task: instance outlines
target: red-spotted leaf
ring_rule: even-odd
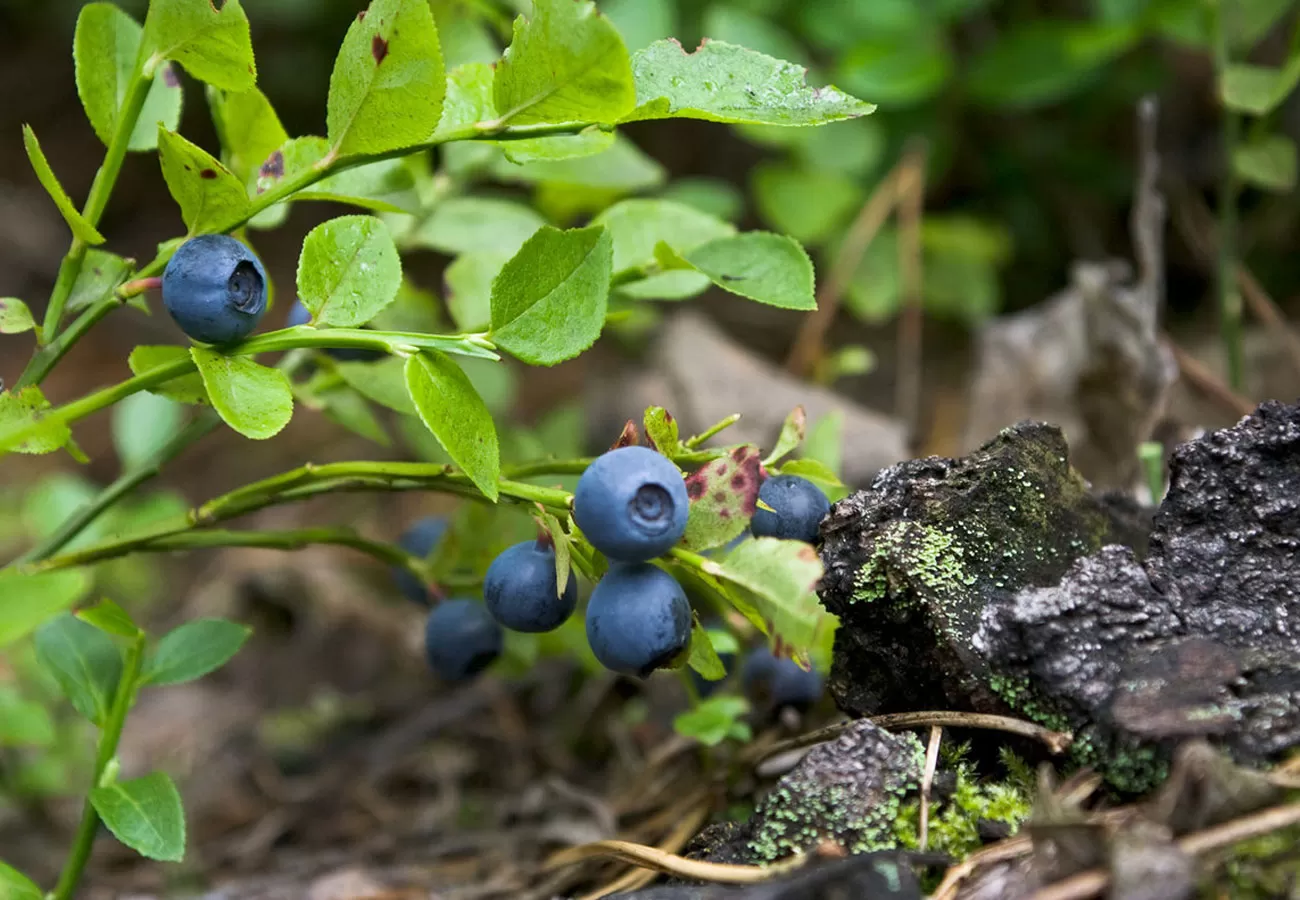
[[[663,407],[649,407],[644,414],[643,425],[649,445],[670,458],[678,456],[684,449],[679,436],[678,424],[672,415]]]
[[[742,445],[732,449],[729,454],[706,464],[686,478],[686,488],[691,500],[690,513],[682,545],[693,551],[707,550],[725,544],[742,533],[754,514],[760,483],[760,450],[754,445]]]

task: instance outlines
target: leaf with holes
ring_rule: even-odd
[[[227,0],[219,4],[204,0],[150,0],[143,38],[150,56],[147,66],[160,66],[162,60],[169,59],[180,63],[192,77],[225,90],[240,91],[253,87],[256,81],[256,72],[248,20],[238,0]]]
[[[591,0],[534,0],[530,17],[521,15],[515,21],[512,42],[497,66],[492,93],[501,122],[515,124],[579,122],[614,123],[631,111],[636,104],[636,91],[629,54],[615,26],[597,11]]]
[[[703,567],[705,572],[743,591],[745,599],[766,623],[778,655],[803,654],[816,644],[822,631],[830,626],[834,619],[822,606],[815,590],[824,573],[822,563],[813,547],[799,541],[760,537],[741,542],[719,562],[709,561]]]
[[[96,627],[69,614],[62,614],[35,631],[34,645],[37,659],[42,669],[52,677],[77,711],[94,724],[102,726],[107,719],[123,668],[121,653],[109,636]]]
[[[297,285],[300,299],[318,324],[340,327],[358,327],[366,323],[394,300],[401,285],[401,262],[393,239],[386,225],[376,217],[356,215],[336,218],[317,226],[305,238],[298,266]]]
[[[690,512],[682,543],[688,550],[701,551],[724,545],[744,531],[754,514],[760,485],[760,450],[755,446],[746,444],[733,448],[725,455],[704,465],[686,478],[687,493],[691,500]]]
[[[140,778],[97,787],[90,792],[90,801],[104,823],[118,840],[147,858],[163,861],[178,862],[183,859],[186,841],[186,827],[180,795],[169,776],[160,771]]]
[[[150,392],[182,403],[198,405],[211,405],[211,401],[200,375],[196,372],[181,376],[151,388]],[[190,356],[188,348],[171,345],[142,345],[133,348],[128,357],[128,364],[134,374],[138,375],[157,367],[175,362],[179,359]]]
[[[180,207],[182,217],[191,235],[203,233],[244,217],[249,207],[249,199],[243,183],[227,168],[205,151],[174,132],[160,127],[158,135],[159,158],[164,179],[172,196]]]
[[[190,352],[214,409],[231,428],[249,438],[259,440],[271,438],[286,426],[293,415],[293,397],[290,383],[284,371],[263,366],[246,357],[230,356],[201,347],[192,347]]]
[[[375,154],[407,147],[429,139],[438,124],[446,88],[444,67],[435,23],[427,0],[375,0],[353,21],[344,37],[330,79],[327,109],[327,132],[332,151],[342,155]]]
[[[498,496],[498,481],[500,473],[500,458],[497,434],[490,412],[462,369],[446,354],[436,351],[426,351],[408,358],[405,373],[408,391],[421,419],[445,451],[487,498],[495,502]]]
[[[77,239],[89,244],[102,244],[105,239],[98,231],[76,208],[54,173],[47,160],[33,129],[25,123],[22,127],[23,139],[28,158],[38,179]]]

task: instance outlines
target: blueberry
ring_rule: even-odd
[[[742,683],[745,693],[758,704],[774,708],[789,707],[804,711],[812,707],[821,697],[823,686],[822,677],[815,671],[805,671],[790,659],[776,657],[765,647],[754,649],[746,660],[742,676]]]
[[[425,646],[428,663],[437,675],[447,681],[461,681],[471,678],[486,668],[500,656],[503,646],[503,631],[481,603],[473,599],[458,598],[444,601],[432,610],[426,622]]]
[[[573,612],[577,601],[577,584],[571,572],[563,594],[556,595],[556,555],[553,547],[531,539],[511,546],[496,557],[488,568],[483,587],[486,606],[493,617],[503,626],[514,631],[532,633],[549,632],[563,624]]]
[[[162,285],[164,305],[185,334],[196,341],[219,345],[239,341],[254,330],[266,309],[266,274],[260,262],[243,243],[227,235],[205,234],[189,239],[177,249],[164,270]]]
[[[352,361],[365,362],[375,361],[385,356],[384,352],[362,348],[326,348],[325,352],[333,358],[342,362]],[[300,300],[296,300],[291,308],[286,321],[286,327],[294,327],[306,325],[311,321],[311,313]]]
[[[623,562],[643,562],[662,554],[678,542],[685,530],[689,509],[689,500],[682,475],[667,458],[647,447],[629,446],[607,452],[595,460],[579,478],[574,500],[574,519],[591,544],[612,560]]]
[[[440,541],[446,531],[447,523],[442,517],[431,516],[415,521],[398,539],[397,544],[408,553],[422,559],[427,558]],[[431,600],[427,586],[412,574],[404,569],[394,567],[391,572],[401,592],[413,602],[428,606]]]
[[[593,653],[606,668],[623,674],[643,677],[673,661],[689,643],[692,620],[690,605],[681,587],[673,577],[657,567],[647,563],[614,565],[593,590],[586,610],[586,634]]]
[[[757,497],[776,512],[772,512],[759,508],[754,514],[750,528],[754,535],[798,540],[813,544],[818,540],[820,522],[830,511],[830,502],[824,493],[813,483],[799,476],[779,475],[764,480]]]

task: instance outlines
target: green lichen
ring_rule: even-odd
[[[1067,732],[1073,730],[1073,725],[1068,717],[1057,710],[1036,691],[1028,678],[1024,676],[1006,676],[995,674],[988,677],[989,687],[1018,714],[1044,727],[1057,731]]]
[[[965,591],[976,583],[976,576],[965,566],[966,551],[954,534],[937,527],[913,522],[895,522],[888,526],[876,539],[872,554],[855,575],[855,590],[851,598],[853,602],[872,602],[884,599],[889,593],[891,568],[899,569],[910,580],[937,594],[950,595]]]

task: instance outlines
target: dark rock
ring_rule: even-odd
[[[1300,407],[1267,402],[1236,426],[1184,445],[1174,454],[1169,494],[1154,520],[1147,557],[1140,561],[1129,547],[1142,544],[1132,518],[1093,498],[1067,465],[1058,433],[1043,426],[1018,426],[962,461],[928,460],[898,465],[881,474],[872,489],[838,503],[826,525],[824,601],[841,619],[830,686],[842,709],[858,715],[942,702],[983,711],[1011,712],[1075,735],[1074,760],[1098,766],[1115,788],[1142,791],[1164,775],[1171,750],[1184,740],[1204,738],[1242,764],[1274,760],[1300,741]]]
[[[817,865],[765,883],[746,887],[706,886],[664,886],[627,894],[612,895],[608,900],[920,900],[922,893],[914,873],[901,854],[884,851],[860,855],[846,860]]]

